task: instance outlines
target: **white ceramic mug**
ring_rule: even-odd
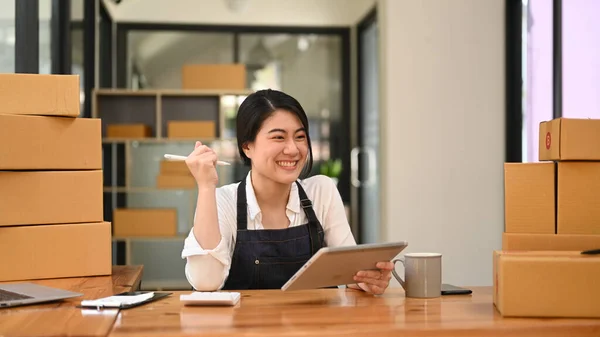
[[[395,268],[396,262],[400,262],[404,265],[405,275],[404,279],[398,275],[395,269],[391,272],[405,290],[406,297],[423,298],[433,298],[441,296],[442,272],[442,255],[438,253],[409,253],[398,259],[392,261]]]

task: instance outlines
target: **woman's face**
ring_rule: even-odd
[[[305,130],[299,118],[293,113],[283,110],[276,110],[271,116],[264,121],[261,128],[258,132],[254,142],[249,144],[245,150],[246,156],[251,159],[252,165],[252,169],[261,175],[276,182],[283,184],[289,184],[297,180],[305,164],[308,152],[308,143]]]

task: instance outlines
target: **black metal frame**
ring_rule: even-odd
[[[341,62],[342,72],[342,78],[341,97],[342,101],[341,108],[342,109],[341,124],[339,128],[333,127],[331,131],[330,142],[332,157],[337,157],[341,158],[343,168],[348,168],[342,170],[339,177],[338,189],[342,199],[346,203],[350,203],[351,199],[350,169],[349,171],[350,163],[351,141],[351,110],[350,77],[351,68],[350,61],[350,28],[344,30],[340,33],[342,46],[341,51],[342,58]],[[331,137],[338,133],[337,142],[334,142],[335,137]]]
[[[15,0],[15,73],[39,73],[39,4],[38,0],[31,0],[23,1]]]
[[[357,26],[356,44],[357,66],[357,122],[356,127],[357,141],[356,143],[359,148],[363,148],[363,130],[360,126],[367,111],[363,111],[362,106],[363,101],[362,96],[363,92],[361,84],[363,82],[363,78],[361,65],[362,59],[361,52],[363,44],[361,37],[361,33],[377,20],[377,7],[375,7],[365,15],[359,22]],[[362,218],[363,206],[362,187],[358,187],[357,200],[357,218],[352,220],[357,221],[356,229],[358,233],[354,233],[357,242],[362,244],[362,233],[363,227]],[[359,156],[359,179],[363,180],[361,176],[363,164]]]
[[[99,87],[104,88],[108,88],[113,87],[113,61],[112,63],[113,55],[113,22],[102,1],[100,8],[99,35]]]
[[[562,0],[553,0],[553,118],[558,118],[562,117]]]
[[[506,0],[506,18],[505,26],[506,52],[505,86],[506,112],[505,133],[506,141],[505,157],[506,162],[522,162],[522,133],[523,119],[522,94],[523,90],[522,73],[522,49],[521,44],[522,38],[521,34],[522,30],[522,4],[521,0]]]
[[[72,62],[71,57],[71,49],[70,18],[71,0],[52,0],[51,29],[51,73],[56,74],[70,74]]]
[[[239,34],[315,34],[335,36],[339,36],[341,40],[341,51],[342,59],[340,64],[342,77],[341,100],[342,117],[339,125],[332,125],[332,133],[330,139],[330,144],[332,156],[341,157],[343,167],[350,167],[350,118],[350,28],[312,27],[277,26],[250,26],[216,25],[174,24],[146,23],[116,23],[116,58],[113,62],[116,66],[116,87],[121,88],[127,87],[127,63],[128,57],[127,52],[128,34],[133,31],[176,31],[222,33],[234,33],[233,59],[235,63],[239,61]],[[338,188],[344,202],[350,203],[350,175],[349,170],[343,170],[339,178],[339,184]],[[101,68],[101,73],[106,71]]]
[[[84,72],[84,107],[82,117],[91,117],[92,102],[91,97],[91,93],[95,85],[96,40],[95,36],[96,32],[96,5],[98,0],[89,0],[84,2],[83,38],[84,52],[83,64]]]

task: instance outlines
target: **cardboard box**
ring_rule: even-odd
[[[600,235],[600,162],[558,162],[557,214],[557,233],[562,234],[593,234]]]
[[[152,131],[149,125],[142,124],[108,124],[107,127],[106,134],[107,138],[145,138],[152,137]]]
[[[221,90],[242,90],[246,89],[246,69],[244,64],[190,64],[182,66],[182,89]]]
[[[178,175],[191,176],[191,173],[185,161],[162,160],[160,163],[160,175]]]
[[[555,200],[555,164],[551,162],[545,163],[504,163],[505,198],[505,233],[544,233],[551,234],[556,233]]]
[[[177,235],[177,209],[154,209],[128,208],[126,209],[115,209],[113,215],[114,237],[168,237]]]
[[[517,252],[495,251],[493,260],[494,280],[494,289],[493,300],[496,307],[502,316],[525,317],[600,317],[600,288],[597,283],[600,278],[600,255],[582,255],[578,252]]]
[[[0,74],[0,114],[40,115],[76,117],[80,115],[80,94],[79,75],[50,75],[17,73],[15,74]]]
[[[216,137],[216,126],[214,121],[168,121],[167,130],[168,138],[198,139],[210,139]]]
[[[97,223],[63,224],[31,226],[0,227],[0,254],[5,262],[0,265],[0,281],[13,281],[54,278],[95,276],[100,275],[111,275],[112,269],[111,225],[107,222]]]
[[[582,235],[560,234],[533,234],[511,233],[503,233],[502,244],[503,251],[513,251],[517,250],[522,251],[580,251],[596,249],[600,248],[600,235]]]
[[[103,177],[101,169],[93,171],[0,171],[0,226],[73,223],[92,222],[103,222]]]
[[[557,161],[564,160],[600,160],[600,119],[579,119],[560,118],[549,121],[540,123],[539,130],[539,161],[553,160]]]
[[[197,184],[195,180],[191,174],[189,176],[183,175],[158,175],[156,184],[157,188],[166,189],[190,189],[197,188]]]
[[[0,170],[72,170],[102,169],[101,123],[99,119],[34,116],[0,115]]]

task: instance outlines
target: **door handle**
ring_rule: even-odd
[[[376,170],[377,166],[376,159],[376,154],[373,148],[367,147],[362,148],[358,147],[354,147],[351,151],[351,184],[357,188],[362,187],[366,187],[374,185],[376,181]],[[367,158],[368,176],[367,181],[363,182],[359,179],[359,155],[364,151]]]
[[[370,147],[365,147],[365,154],[367,155],[368,171],[368,176],[367,181],[363,184],[366,186],[372,186],[375,184],[376,180],[376,170],[377,166],[376,159],[376,154],[374,150]]]
[[[354,147],[351,151],[351,183],[354,187],[358,188],[361,187],[361,183],[358,177],[358,173],[359,167],[358,157],[361,151],[362,150],[358,147]]]

